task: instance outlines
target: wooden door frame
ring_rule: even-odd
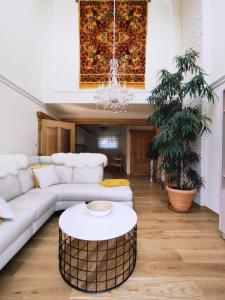
[[[75,152],[75,125],[74,123],[74,128],[71,128],[71,123],[60,121],[59,120],[60,126],[60,127],[66,130],[71,130],[70,141],[71,148],[71,152]],[[61,130],[59,130],[60,132],[60,142],[61,140]]]
[[[140,126],[150,126],[150,124],[148,120],[146,119],[130,119],[126,118],[120,119],[113,118],[115,119],[105,118],[93,118],[87,119],[84,118],[80,119],[61,119],[61,121],[65,122],[74,123],[77,125],[121,125]]]
[[[41,111],[37,111],[36,113],[38,120],[46,119],[49,120],[53,120],[57,121],[58,120],[48,115]]]
[[[56,119],[48,115],[41,111],[37,111],[36,114],[38,121],[38,154],[39,156],[42,152],[42,144],[41,146],[42,134],[41,129],[42,125],[42,121],[43,119],[48,120],[53,120],[57,121]]]
[[[40,149],[39,155],[47,155],[47,142],[46,144],[45,139],[47,131],[47,127],[53,123],[53,121],[55,126],[54,126],[57,130],[57,150],[59,149],[60,145],[60,139],[59,141],[60,135],[60,130],[58,130],[58,121],[54,120],[46,119],[41,119],[40,122],[40,141],[39,145]]]
[[[42,118],[44,119],[39,119],[38,136],[38,155],[47,155],[47,144],[45,140],[46,135],[48,126],[49,127],[56,128],[57,130],[57,152],[61,152],[61,128],[72,131],[71,132],[70,137],[70,144],[71,148],[70,152],[75,152],[75,124],[73,123],[64,122],[50,119],[46,119]]]

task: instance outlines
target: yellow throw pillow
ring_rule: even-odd
[[[35,166],[31,166],[32,174],[33,172],[34,184],[35,188],[39,188],[39,186],[40,188],[39,183],[33,171],[33,169],[44,168],[49,167],[46,165],[33,165]]]
[[[0,217],[0,226],[3,222],[3,221]]]
[[[104,187],[113,187],[124,186],[128,186],[130,184],[129,180],[125,179],[108,179],[101,181],[99,184]]]

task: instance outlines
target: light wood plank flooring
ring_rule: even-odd
[[[161,190],[159,186],[149,184],[147,180],[133,178],[131,182],[134,193],[134,203],[138,216],[138,257],[135,271],[130,279],[120,287],[110,292],[95,295],[78,292],[67,285],[61,277],[58,271],[57,247],[58,243],[58,215],[53,216],[0,273],[0,300],[7,300],[78,300],[100,299],[105,300],[114,299],[139,300],[151,299],[158,300],[172,299],[207,300],[225,300],[225,242],[220,236],[218,230],[218,216],[205,208],[194,207],[190,214],[181,214],[170,211],[167,207],[166,195]]]

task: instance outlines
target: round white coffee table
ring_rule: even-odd
[[[68,209],[62,213],[59,219],[59,270],[64,280],[69,284],[79,290],[87,292],[100,292],[107,291],[120,285],[129,278],[135,268],[137,247],[137,215],[133,209],[123,204],[114,202],[112,212],[104,217],[100,217],[92,216],[88,211],[85,204],[79,204]]]

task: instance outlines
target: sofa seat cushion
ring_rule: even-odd
[[[104,187],[100,185],[98,185],[98,200],[105,200],[117,202],[130,201],[132,201],[132,191],[130,187],[131,186],[127,186],[109,187]]]
[[[38,189],[34,189],[24,194],[23,195],[12,200],[10,202],[11,207],[16,208],[24,208],[29,210],[30,211],[34,212],[35,216],[35,220],[39,219],[46,211],[55,206],[56,199],[56,195],[53,193],[47,192],[42,190],[42,191]]]
[[[57,201],[89,201],[100,200],[119,201],[117,202],[126,201],[132,201],[132,192],[129,186],[122,186],[118,187],[110,188],[103,187],[98,184],[61,184],[53,186],[47,188],[46,191],[56,193],[57,195]]]
[[[0,253],[1,253],[11,244],[24,232],[31,226],[34,220],[34,212],[27,209],[15,207],[12,207],[13,211],[15,215],[15,219],[11,220],[6,220],[6,218],[0,226]],[[10,200],[9,205],[11,202]]]
[[[61,184],[53,186],[47,188],[46,190],[57,194],[57,201],[91,201],[96,200],[98,196],[98,192],[97,185],[95,184]]]

